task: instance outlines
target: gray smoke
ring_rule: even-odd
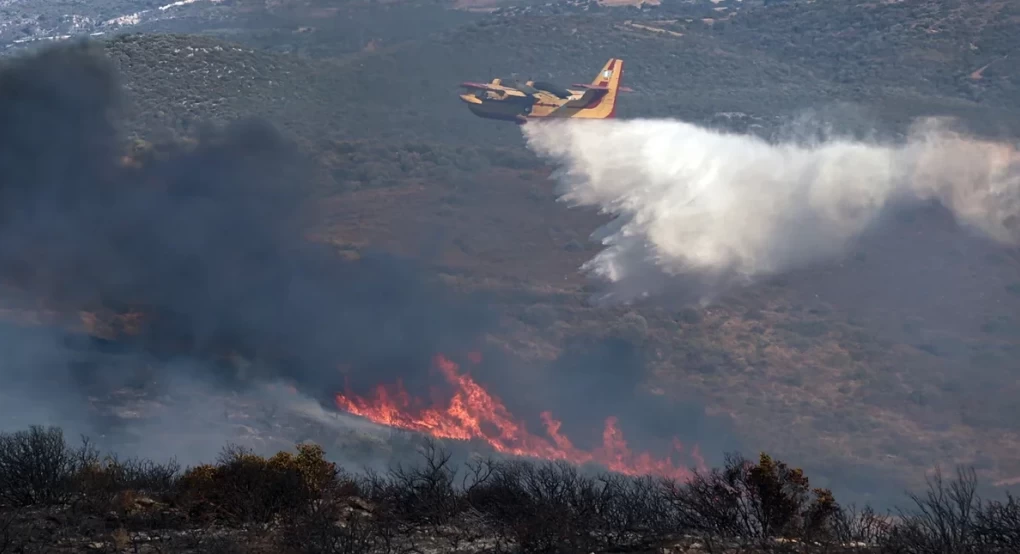
[[[436,351],[469,348],[490,321],[486,311],[457,299],[412,262],[366,252],[359,261],[342,261],[330,248],[308,243],[302,221],[305,202],[315,183],[313,166],[270,125],[254,120],[204,132],[196,144],[165,147],[138,166],[122,163],[128,141],[117,133],[116,119],[121,102],[117,77],[99,50],[71,43],[9,60],[0,69],[0,279],[6,287],[0,299],[6,306],[45,307],[74,321],[80,311],[142,313],[141,334],[105,341],[78,336],[61,326],[8,325],[0,332],[2,393],[0,415],[5,429],[29,423],[79,422],[92,412],[90,397],[123,387],[161,383],[165,390],[187,392],[219,382],[222,390],[237,390],[249,384],[277,380],[293,384],[300,392],[325,401],[345,385],[339,366],[351,367],[350,384],[357,389],[426,369]],[[223,412],[198,400],[191,407],[182,406],[176,415]],[[219,362],[230,357],[248,361],[244,364]],[[166,415],[167,424],[178,422],[174,414]]]
[[[877,220],[883,210],[934,199],[949,208],[960,223],[993,240],[1008,244],[1020,244],[1020,159],[1015,145],[980,140],[952,130],[941,121],[922,121],[900,142],[870,142],[835,138],[810,142],[773,143],[756,137],[718,132],[677,120],[546,121],[523,126],[528,147],[556,164],[562,201],[574,206],[594,206],[616,218],[593,236],[606,247],[582,269],[611,285],[605,300],[627,301],[682,284],[702,302],[734,286],[838,257]]]

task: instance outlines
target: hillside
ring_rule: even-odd
[[[16,50],[42,42],[82,36],[99,36],[129,33],[183,33],[223,36],[276,50],[308,55],[320,53],[357,52],[375,45],[423,37],[439,29],[450,28],[477,18],[471,11],[458,10],[444,1],[419,2],[391,1],[387,2],[349,1],[339,4],[327,0],[241,1],[206,0],[99,0],[87,4],[71,0],[57,0],[40,5],[22,0],[6,0],[0,7],[4,19],[0,26],[0,49]]]
[[[614,410],[632,433],[648,432],[650,444],[677,433],[715,463],[725,449],[763,449],[805,466],[820,484],[872,498],[918,480],[934,462],[973,464],[988,483],[1020,477],[1020,421],[1015,410],[1019,255],[962,235],[946,214],[934,209],[898,216],[838,264],[799,272],[738,293],[709,308],[638,307],[606,309],[588,305],[589,289],[576,269],[599,249],[587,237],[606,218],[556,204],[548,171],[524,147],[518,129],[477,120],[455,98],[456,83],[514,74],[569,83],[588,80],[609,56],[626,59],[626,83],[636,90],[621,101],[620,117],[668,117],[772,135],[809,108],[860,131],[900,132],[913,116],[929,113],[956,114],[980,132],[1015,137],[1020,128],[1015,52],[1020,22],[1013,4],[920,1],[849,4],[832,0],[741,6],[734,13],[683,3],[618,9],[528,6],[428,25],[421,33],[395,33],[393,40],[364,50],[345,38],[297,48],[293,33],[259,31],[247,36],[208,28],[203,36],[141,34],[104,40],[104,50],[120,72],[131,104],[123,125],[134,135],[153,142],[197,134],[204,125],[256,114],[279,126],[313,154],[323,172],[304,217],[315,237],[354,259],[376,247],[416,257],[462,294],[481,294],[500,319],[483,346],[489,365],[476,376],[525,419],[553,406],[577,435],[596,441],[603,419]],[[599,407],[576,399],[581,382],[592,395],[611,389]],[[319,37],[348,29],[322,26]]]
[[[895,131],[922,113],[958,114],[981,132],[1015,132],[1016,86],[1008,50],[1014,15],[1004,3],[1001,13],[980,11],[988,25],[966,21],[949,5],[912,2],[892,4],[882,8],[836,6],[829,2],[746,8],[718,23],[693,18],[703,7],[673,4],[625,10],[568,8],[551,15],[532,9],[465,22],[452,30],[429,24],[429,37],[399,39],[358,52],[339,44],[323,47],[315,58],[266,58],[265,75],[277,72],[278,81],[251,73],[242,54],[196,53],[194,64],[209,64],[191,79],[211,88],[221,72],[234,71],[241,88],[214,93],[208,110],[185,97],[189,90],[167,90],[159,62],[140,64],[130,70],[137,87],[151,87],[151,96],[173,98],[160,123],[179,129],[197,116],[214,117],[235,112],[231,104],[244,105],[290,126],[303,122],[316,133],[359,137],[349,129],[372,129],[371,137],[473,142],[492,139],[513,143],[515,132],[507,129],[480,129],[454,99],[455,83],[504,74],[573,82],[586,79],[612,55],[626,59],[626,80],[637,92],[626,96],[622,107],[630,117],[671,116],[704,123],[735,111],[773,124],[800,111],[852,104],[865,111],[869,124]],[[922,15],[945,10],[957,15],[941,22],[949,32],[903,32],[897,27],[903,19],[934,25]],[[123,41],[113,43],[114,56],[123,59],[133,47]],[[279,95],[280,82],[295,88],[293,97]],[[174,52],[180,47],[167,43],[155,49]],[[267,42],[244,39],[245,45],[266,46]],[[284,77],[293,74],[307,75],[299,82]],[[791,42],[774,42],[780,36],[797,37]],[[220,35],[239,40],[242,36],[232,32]],[[194,38],[207,49],[215,43]],[[972,74],[988,64],[977,79]]]

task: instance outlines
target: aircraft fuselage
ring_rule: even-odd
[[[465,94],[460,97],[467,104],[470,111],[476,116],[488,119],[519,122],[524,121],[530,113],[534,102],[531,97],[523,98],[512,97],[504,100],[486,100],[470,94]]]
[[[507,83],[497,78],[487,83],[465,82],[460,85],[470,91],[459,95],[460,100],[467,104],[473,114],[482,118],[522,123],[531,119],[557,118],[602,119],[615,117],[616,98],[619,91],[630,90],[620,86],[623,69],[623,61],[614,58],[609,60],[590,84],[578,84],[569,89],[551,83],[534,81]]]

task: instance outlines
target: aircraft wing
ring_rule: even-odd
[[[526,96],[524,93],[515,89],[505,87],[497,86],[487,83],[463,82],[460,86],[467,89],[483,90],[502,93],[511,96],[518,96],[522,97]]]
[[[491,84],[485,83],[464,82],[459,85],[464,88],[471,89],[482,90],[497,91],[503,89],[492,86]]]

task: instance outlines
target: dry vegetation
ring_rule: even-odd
[[[925,300],[947,289],[890,285],[905,251],[920,251],[911,234],[862,248],[840,268],[825,268],[747,291],[705,311],[640,306],[625,320],[626,311],[595,309],[585,303],[589,291],[577,269],[595,250],[587,235],[605,219],[557,205],[546,170],[523,148],[516,128],[481,122],[458,107],[450,83],[514,73],[571,82],[585,78],[610,55],[627,58],[627,82],[638,91],[625,99],[626,115],[670,115],[739,128],[758,123],[771,133],[778,119],[800,108],[844,100],[857,101],[890,126],[930,110],[959,114],[984,127],[1020,122],[1002,95],[1016,92],[1008,66],[996,62],[976,84],[967,75],[1011,43],[1009,5],[969,31],[952,5],[937,34],[898,30],[903,21],[936,19],[943,3],[907,2],[851,9],[837,2],[789,3],[741,11],[724,25],[708,26],[681,4],[666,3],[649,11],[544,14],[536,8],[515,16],[496,16],[365,53],[319,48],[315,59],[267,53],[256,48],[202,36],[144,35],[108,40],[106,50],[122,72],[134,110],[126,125],[148,139],[165,128],[180,136],[198,133],[201,122],[222,122],[254,112],[286,129],[318,158],[324,171],[309,222],[316,222],[315,235],[350,257],[371,246],[427,257],[460,289],[498,291],[509,325],[495,340],[520,357],[557,357],[571,338],[618,335],[654,354],[644,385],[670,396],[696,395],[711,414],[731,420],[742,437],[772,452],[802,460],[816,474],[839,481],[849,473],[874,475],[870,467],[910,480],[936,460],[975,465],[989,482],[1018,475],[1014,382],[1007,375],[1018,346],[1010,309],[1017,307],[1016,256],[956,242],[952,224],[924,225],[925,235],[954,249],[919,252],[917,274],[952,288],[956,303],[941,307]],[[616,28],[621,21],[674,21],[668,27],[684,36],[641,33]],[[901,64],[896,60],[937,55],[944,62]],[[908,297],[918,298],[909,309],[888,310]],[[865,36],[867,48],[847,45]],[[959,314],[972,314],[981,321],[966,322]],[[917,222],[901,226],[914,234]],[[718,116],[736,110],[746,116]]]
[[[366,37],[344,36],[332,45],[324,25],[314,33],[268,32],[243,37],[245,46],[207,37],[160,35],[123,37],[106,43],[107,52],[122,71],[135,110],[126,125],[147,138],[167,128],[177,137],[197,133],[202,124],[258,113],[287,130],[315,154],[325,171],[315,215],[318,236],[354,256],[365,245],[408,251],[434,250],[436,263],[460,288],[500,290],[511,331],[496,340],[522,356],[555,357],[572,337],[619,335],[656,355],[645,383],[668,394],[697,394],[712,413],[732,419],[742,435],[772,451],[825,468],[833,479],[880,469],[908,479],[938,458],[971,464],[989,481],[1020,475],[1015,379],[1011,374],[1018,353],[1015,314],[1020,305],[1017,255],[949,241],[953,226],[922,226],[926,235],[954,250],[927,252],[916,273],[942,276],[957,304],[942,309],[927,300],[913,312],[887,313],[911,288],[892,289],[881,268],[897,266],[902,251],[918,252],[910,236],[862,250],[837,271],[819,270],[750,290],[710,309],[639,308],[630,313],[590,308],[576,268],[592,254],[587,235],[602,219],[556,206],[545,171],[522,149],[516,129],[477,121],[457,105],[451,83],[513,74],[582,81],[611,55],[627,58],[627,81],[637,92],[624,99],[626,116],[670,116],[747,128],[749,122],[769,126],[796,110],[845,100],[867,105],[876,118],[893,128],[922,112],[960,114],[985,130],[1019,130],[1016,60],[1017,8],[1009,2],[922,1],[851,3],[832,1],[775,3],[709,24],[682,4],[667,2],[650,11],[545,14],[536,10],[474,21],[428,36],[426,20],[411,39],[360,52]],[[359,509],[338,498],[317,516],[333,522],[336,510],[384,516],[358,520],[338,539],[327,525],[322,540],[378,545],[422,532],[421,520],[387,511],[385,497],[358,487]],[[917,519],[887,537],[916,541],[939,540],[943,546],[904,548],[900,552],[953,552],[951,540],[977,540],[980,521],[1017,521],[1014,502],[967,513],[964,523]],[[459,506],[464,521],[484,521],[485,511],[469,503]],[[648,32],[621,24],[649,22],[672,33]],[[169,506],[162,491],[142,497]],[[106,522],[96,541],[120,528]],[[502,534],[531,533],[525,522]],[[277,54],[301,50],[316,59]],[[720,112],[742,112],[745,116],[720,118]]]
[[[1020,544],[1020,505],[1011,496],[1004,501],[983,501],[977,497],[974,472],[962,469],[948,482],[936,473],[925,495],[910,497],[911,508],[888,516],[841,506],[827,489],[812,488],[804,473],[762,453],[756,461],[730,456],[723,467],[698,474],[688,483],[585,471],[566,464],[479,458],[455,468],[448,453],[432,441],[424,441],[414,464],[394,467],[385,474],[352,474],[326,459],[323,449],[311,443],[265,458],[229,445],[215,463],[182,469],[175,464],[104,457],[86,441],[77,448],[67,443],[59,429],[34,427],[20,432],[0,434],[0,552],[282,552],[291,553],[514,552],[552,553],[685,551],[692,552],[845,552],[984,553],[1013,552]]]

